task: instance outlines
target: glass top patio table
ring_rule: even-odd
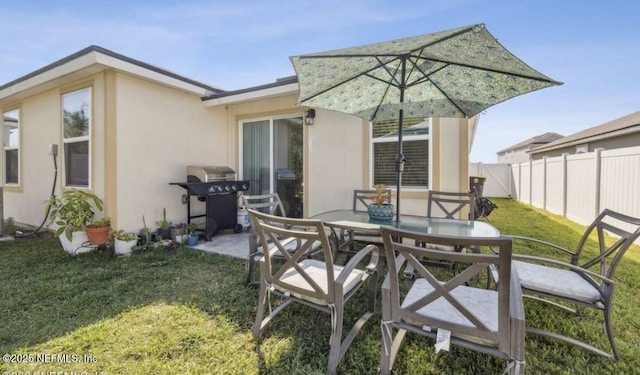
[[[499,237],[500,233],[494,226],[486,222],[476,221],[421,217],[422,216],[400,215],[400,221],[393,220],[389,221],[377,221],[370,220],[367,211],[356,211],[345,209],[325,212],[311,217],[314,219],[322,220],[328,226],[341,229],[362,231],[374,233],[378,231],[380,226],[389,226],[404,230],[428,234],[465,237]]]

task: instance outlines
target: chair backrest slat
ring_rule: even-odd
[[[243,204],[246,209],[252,209],[272,215],[276,215],[284,217],[288,216],[287,215],[284,206],[278,194],[273,192],[272,194],[252,195],[242,195]]]
[[[468,210],[468,220],[475,220],[475,192],[450,192],[430,190],[428,194],[427,217],[442,217],[452,219],[462,219],[461,214],[465,209]]]
[[[585,231],[579,243],[571,263],[587,269],[599,265],[599,273],[608,278],[612,278],[619,263],[627,250],[640,236],[640,219],[622,214],[608,209],[605,209],[598,215]],[[583,251],[589,243],[594,232],[597,236],[598,253],[594,256],[584,260]],[[614,240],[607,239],[607,236],[612,234],[618,238]]]
[[[508,345],[510,334],[509,314],[510,310],[510,281],[498,283],[498,327],[490,327],[484,324],[473,309],[469,307],[469,301],[461,301],[456,295],[456,288],[468,288],[469,283],[479,277],[490,267],[496,267],[499,275],[499,280],[510,280],[512,240],[508,237],[488,238],[453,237],[422,234],[385,227],[380,227],[387,259],[391,298],[391,320],[396,321],[407,321],[419,327],[423,325],[440,327],[459,333],[490,340],[501,345]],[[401,300],[401,285],[407,282],[403,277],[396,261],[396,254],[414,267],[416,280],[424,280],[431,287],[430,291],[420,298],[403,304]],[[446,301],[455,309],[455,313],[459,316],[458,321],[450,320],[446,321],[427,318],[420,314],[419,310],[440,299]],[[436,273],[421,262],[422,259],[456,262],[462,265],[468,265],[460,272],[453,275],[448,271]],[[431,247],[480,247],[489,246],[499,249],[498,254],[466,253],[443,250]],[[417,242],[425,244],[425,247],[412,245]],[[463,323],[460,319],[468,321]]]
[[[375,190],[369,189],[365,189],[363,190],[354,190],[353,201],[353,211],[367,211],[369,205],[372,201],[371,197],[375,192]],[[386,196],[386,203],[391,204],[392,193],[391,189],[385,189],[384,192]]]
[[[299,265],[301,260],[306,258],[317,243],[321,246],[328,280],[335,280],[331,246],[323,222],[319,220],[304,219],[280,217],[263,213],[249,208],[249,214],[252,224],[264,248],[272,252],[276,252],[283,258],[285,262],[272,262],[270,256],[265,256],[263,260],[267,271],[265,278],[268,283],[281,286],[285,289],[300,293],[309,294],[308,290],[302,289],[295,285],[284,282],[282,278],[289,270],[295,269],[298,273],[311,287],[315,292],[312,298],[323,299],[333,303],[335,296],[334,284],[330,282],[323,286],[319,285],[309,273]]]

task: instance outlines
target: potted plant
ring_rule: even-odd
[[[178,244],[182,243],[183,238],[183,234],[185,234],[185,230],[184,229],[185,225],[182,223],[180,223],[175,225],[171,225],[170,230],[170,237],[173,242]]]
[[[87,190],[70,189],[57,196],[52,197],[46,201],[46,207],[50,215],[49,224],[54,224],[58,226],[54,234],[59,237],[65,251],[72,255],[93,250],[96,246],[86,246],[88,239],[85,229],[86,224],[90,223],[94,215],[94,208],[101,212],[104,204],[99,197]]]
[[[199,235],[197,231],[197,226],[193,223],[187,223],[185,226],[185,233],[188,235],[187,240],[187,245],[189,246],[193,246],[197,245],[199,239]]]
[[[368,213],[371,220],[385,221],[389,221],[393,219],[393,205],[388,203],[387,200],[388,195],[387,194],[385,185],[379,184],[374,186],[375,191],[370,197],[372,202],[368,207]]]
[[[93,245],[98,245],[103,244],[107,242],[109,238],[109,234],[111,231],[111,225],[110,218],[106,217],[96,220],[89,224],[85,227],[85,231],[87,234],[89,242]]]
[[[158,236],[162,239],[171,239],[171,227],[172,223],[166,219],[166,210],[167,209],[163,208],[163,216],[161,220],[155,222],[158,228]]]
[[[133,232],[126,232],[123,230],[118,230],[112,234],[114,241],[114,248],[115,254],[120,255],[127,255],[131,253],[134,247],[138,241],[138,234]]]

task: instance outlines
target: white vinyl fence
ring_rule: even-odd
[[[470,163],[469,172],[470,176],[483,176],[486,178],[483,189],[483,196],[488,197],[498,197],[511,198],[513,195],[513,182],[512,171],[509,163],[497,163],[487,164],[479,162],[474,163]]]
[[[631,216],[640,217],[640,146],[610,150],[597,150],[593,152],[571,155],[565,154],[558,157],[547,157],[543,159],[511,165],[514,198],[532,205],[566,217],[571,220],[584,225],[591,223],[595,217],[606,208]]]

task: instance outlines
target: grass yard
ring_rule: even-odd
[[[25,239],[0,243],[0,352],[24,363],[0,362],[0,369],[13,372],[56,371],[114,374],[323,374],[326,368],[330,322],[329,316],[303,306],[295,306],[282,313],[265,332],[258,344],[254,343],[251,332],[258,291],[243,286],[244,261],[187,249],[136,253],[128,257],[116,257],[106,251],[71,258],[63,252],[57,239]],[[613,322],[618,345],[624,360],[617,363],[563,343],[529,335],[526,342],[526,368],[528,374],[632,374],[640,371],[640,248],[635,247],[628,252],[618,270]],[[500,374],[505,366],[504,361],[456,347],[436,355],[431,339],[409,335],[394,367],[396,374]],[[489,218],[502,233],[537,237],[569,247],[575,246],[584,227],[512,200],[494,199],[499,207]],[[581,316],[575,316],[526,300],[528,323],[569,332],[592,344],[608,349],[606,335],[600,331],[600,314],[588,310]],[[340,373],[348,374],[378,374],[380,346],[380,308],[354,342],[339,366]],[[362,309],[352,299],[345,321],[352,321]],[[355,298],[365,304],[367,292],[364,288]]]

